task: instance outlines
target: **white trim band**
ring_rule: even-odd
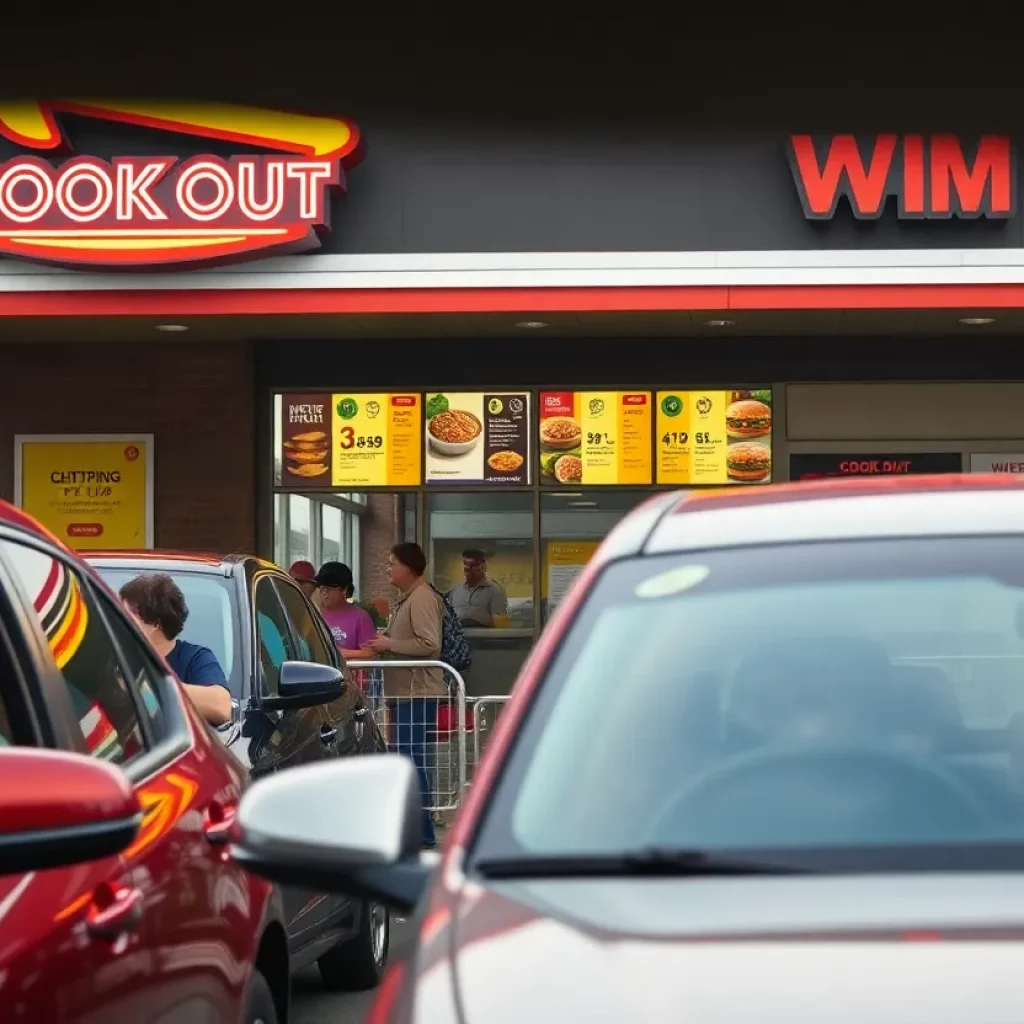
[[[66,270],[12,260],[0,260],[0,292],[123,290],[345,289],[602,287],[861,286],[894,285],[980,285],[1024,283],[1024,249],[954,249],[932,250],[889,249],[885,250],[823,250],[687,252],[442,253],[291,256],[212,269],[172,272],[119,273]]]

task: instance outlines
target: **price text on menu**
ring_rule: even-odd
[[[540,396],[539,429],[541,475],[543,483],[557,485],[644,485],[652,482],[651,446],[652,433],[651,393],[639,391],[615,392],[542,392]]]
[[[656,393],[656,478],[658,483],[680,485],[712,485],[768,482],[771,476],[772,458],[771,452],[772,410],[770,389],[723,391],[664,391]]]
[[[332,420],[334,459],[331,482],[334,487],[374,487],[417,486],[421,481],[420,459],[422,420],[420,395],[411,394],[336,394],[332,396],[333,413]]]

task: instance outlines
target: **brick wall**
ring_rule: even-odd
[[[390,550],[400,538],[399,501],[397,495],[370,493],[367,500],[367,510],[360,523],[360,567],[359,594],[365,599],[390,599],[393,593],[387,574],[388,557]]]
[[[13,435],[20,433],[153,433],[155,445],[155,538],[157,547],[220,552],[255,549],[255,412],[252,349],[246,344],[149,343],[147,344],[5,345],[0,350],[4,369],[0,376],[0,497],[13,500]]]

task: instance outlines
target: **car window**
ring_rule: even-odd
[[[62,561],[33,548],[4,539],[0,544],[9,563],[36,615],[57,666],[67,686],[68,694],[82,733],[82,748],[95,756],[125,765],[144,751],[136,705],[122,672],[119,657],[94,596],[75,571]]]
[[[211,649],[225,673],[232,696],[239,699],[242,694],[242,663],[238,630],[238,618],[234,609],[233,596],[236,592],[233,580],[210,572],[195,572],[173,571],[168,573],[182,592],[189,612],[181,637],[184,641]],[[142,572],[138,567],[104,567],[95,567],[108,586],[116,592]]]
[[[279,578],[275,578],[274,583],[291,625],[300,659],[325,664],[332,664],[331,654],[321,630],[317,626],[306,600],[298,588]]]
[[[168,736],[167,720],[159,696],[161,690],[160,671],[145,644],[128,625],[125,614],[104,598],[98,596],[97,600],[101,603],[105,616],[122,656],[122,662],[130,675],[135,691],[139,696],[141,706],[151,725],[151,733],[157,742]]]
[[[264,693],[272,695],[279,693],[280,668],[285,661],[302,660],[289,627],[288,621],[271,577],[265,576],[257,580],[254,597],[257,636]]]
[[[1024,840],[1024,568],[1024,542],[1015,537],[824,543],[637,559],[607,567],[564,637],[503,773],[480,853],[598,854],[648,847],[691,849],[885,847]]]
[[[13,744],[13,732],[11,728],[6,709],[2,696],[0,696],[0,746],[7,746]]]

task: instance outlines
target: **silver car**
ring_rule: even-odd
[[[385,756],[296,771],[259,783],[244,800],[237,854],[254,871],[286,882],[307,877],[342,892],[421,909],[419,943],[383,982],[377,1020],[465,1024],[565,1020],[660,1022],[668,1020],[939,1024],[1019,1024],[1024,1003],[1024,833],[1024,486],[1010,478],[960,477],[810,484],[658,496],[627,518],[608,539],[554,617],[525,668],[439,867],[418,852],[416,780],[411,765]],[[329,795],[339,811],[331,819],[315,813]]]

